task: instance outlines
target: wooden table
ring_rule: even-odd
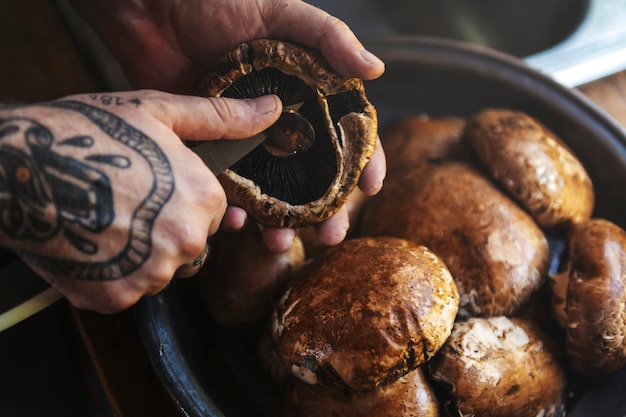
[[[52,99],[70,94],[96,91],[100,87],[79,55],[56,10],[50,1],[24,0],[0,0],[0,96],[0,101],[34,102]],[[106,316],[73,309],[73,316],[84,342],[86,349],[94,364],[115,415],[127,417],[148,416],[153,417],[182,415],[169,398],[150,365],[128,311]],[[626,71],[578,88],[622,124],[626,127]]]

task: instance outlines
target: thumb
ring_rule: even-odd
[[[169,127],[180,137],[189,140],[237,139],[246,138],[266,129],[279,119],[282,109],[282,103],[276,95],[267,95],[252,99],[211,98],[170,95],[167,99],[160,102],[154,107],[152,114]]]
[[[385,65],[380,59],[364,48],[364,47],[346,23],[315,6],[301,1],[295,1],[289,4],[293,7],[269,8],[270,15],[266,16],[267,22],[282,22],[282,24],[271,27],[269,36],[278,39],[288,39],[319,50],[334,69],[338,72],[346,76],[358,77],[367,80],[378,78],[385,71]]]

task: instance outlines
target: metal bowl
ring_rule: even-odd
[[[531,69],[522,60],[478,46],[461,42],[419,37],[383,39],[368,43],[367,47],[387,62],[387,70],[380,79],[366,83],[367,96],[378,110],[381,127],[406,116],[418,114],[467,116],[484,107],[497,106],[519,109],[537,118],[559,135],[581,159],[594,183],[597,198],[595,216],[608,219],[626,228],[626,195],[623,191],[626,180],[626,132],[605,113],[576,91],[572,91]],[[225,329],[213,324],[201,304],[193,278],[173,282],[165,291],[153,297],[145,299],[135,307],[136,323],[155,370],[184,415],[194,416],[277,416],[276,393],[265,378],[256,357],[255,339],[259,330],[254,325]],[[601,387],[581,399],[568,416],[601,415],[609,417],[624,415],[626,400],[612,390],[609,399],[601,396],[606,387]],[[606,380],[616,386],[623,386],[626,375],[619,373]]]

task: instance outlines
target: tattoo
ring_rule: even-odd
[[[195,258],[192,264],[195,267],[203,265],[209,253],[210,249],[208,242],[199,256]]]
[[[0,110],[7,110],[14,109],[26,106],[26,104],[20,103],[0,103]]]
[[[121,106],[128,103],[134,104],[137,108],[141,103],[140,99],[138,98],[127,99],[121,96],[110,95],[104,94],[89,94],[90,99],[97,102],[102,105],[107,106]]]
[[[77,112],[86,117],[111,138],[140,155],[150,168],[152,174],[151,187],[147,195],[135,209],[129,221],[129,233],[125,243],[117,254],[108,259],[97,259],[100,249],[95,237],[102,234],[112,223],[115,218],[112,181],[106,171],[132,169],[131,160],[123,155],[88,153],[81,159],[64,155],[55,151],[53,144],[59,149],[66,147],[80,148],[88,151],[95,144],[91,136],[78,136],[57,140],[49,129],[31,118],[0,118],[0,228],[14,239],[25,239],[44,242],[62,236],[65,240],[92,261],[53,258],[25,252],[19,254],[23,259],[48,271],[68,277],[85,280],[113,280],[126,276],[141,266],[150,256],[153,223],[173,193],[174,179],[168,159],[152,139],[120,118],[100,108],[77,101],[68,100],[48,103],[44,105]],[[26,142],[26,151],[14,145],[16,139]],[[114,97],[109,105],[122,105]]]

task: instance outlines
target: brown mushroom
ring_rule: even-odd
[[[333,71],[317,51],[287,42],[263,39],[242,44],[235,48],[222,59],[217,69],[204,77],[196,90],[199,95],[244,98],[276,93],[282,101],[284,110],[279,120],[266,131],[267,139],[258,147],[219,176],[230,203],[243,208],[261,223],[278,227],[297,227],[319,223],[333,215],[343,204],[357,184],[362,170],[371,157],[377,138],[377,118],[375,108],[367,101],[362,80],[345,77]]]
[[[626,365],[626,232],[620,227],[605,219],[595,218],[586,222],[575,225],[569,238],[568,265],[565,273],[560,276],[568,278],[562,286],[566,291],[561,291],[564,309],[561,314],[561,321],[565,323],[566,339],[566,352],[573,369],[583,375],[594,376],[611,373]]]
[[[437,161],[455,159],[470,159],[471,149],[463,137],[466,122],[464,118],[453,116],[432,117],[427,115],[417,115],[404,118],[391,124],[381,132],[381,138],[387,160],[387,175],[390,176],[405,169],[426,161]]]
[[[254,322],[271,311],[272,304],[281,293],[290,274],[304,263],[305,255],[302,243],[297,236],[289,251],[281,253],[272,252],[264,245],[260,230],[255,223],[250,223],[244,230],[236,233],[220,232],[212,237],[211,243],[212,251],[204,266],[198,275],[200,295],[206,309],[216,323],[226,326]]]
[[[542,335],[529,323],[516,318],[499,317],[471,318],[466,321],[456,323],[450,337],[444,346],[428,365],[432,379],[446,388],[450,393],[451,414],[487,417],[556,417],[565,416],[564,395],[566,381],[563,370],[553,354],[542,339]]]
[[[291,382],[293,377],[279,356],[273,339],[272,330],[273,321],[271,319],[260,322],[260,329],[258,337],[257,354],[261,368],[270,383],[277,387],[286,385]]]
[[[349,228],[347,232],[347,238],[357,237],[359,233],[358,227],[360,223],[360,219],[365,203],[370,197],[356,187],[346,200],[345,205],[348,213],[349,221]],[[319,239],[316,225],[298,228],[298,235],[303,243],[307,257],[311,258],[324,251],[329,247]]]
[[[418,368],[392,383],[371,391],[352,392],[333,387],[318,385],[313,386],[299,381],[289,385],[285,397],[283,409],[283,417],[439,417],[439,403],[422,370]]]
[[[391,383],[431,358],[446,340],[452,327],[458,308],[458,297],[454,282],[443,262],[426,248],[401,239],[382,237],[378,238],[360,238],[343,242],[303,266],[278,303],[274,313],[273,335],[280,358],[293,375],[310,384],[332,385],[353,390],[370,390]]]
[[[583,165],[561,139],[540,122],[524,112],[509,109],[489,108],[481,111],[469,118],[466,131],[467,136],[482,162],[497,182],[501,184],[523,206],[532,214],[540,225],[547,229],[565,228],[590,218],[594,205],[594,193],[591,181]]]
[[[361,231],[363,235],[372,236],[388,235],[410,240],[418,244],[425,245],[441,257],[455,279],[460,299],[459,315],[465,317],[475,315],[508,315],[516,311],[544,281],[549,265],[549,247],[545,236],[530,216],[501,191],[485,176],[469,165],[458,161],[440,164],[425,164],[388,179],[385,186],[379,194],[368,201],[362,219]]]

